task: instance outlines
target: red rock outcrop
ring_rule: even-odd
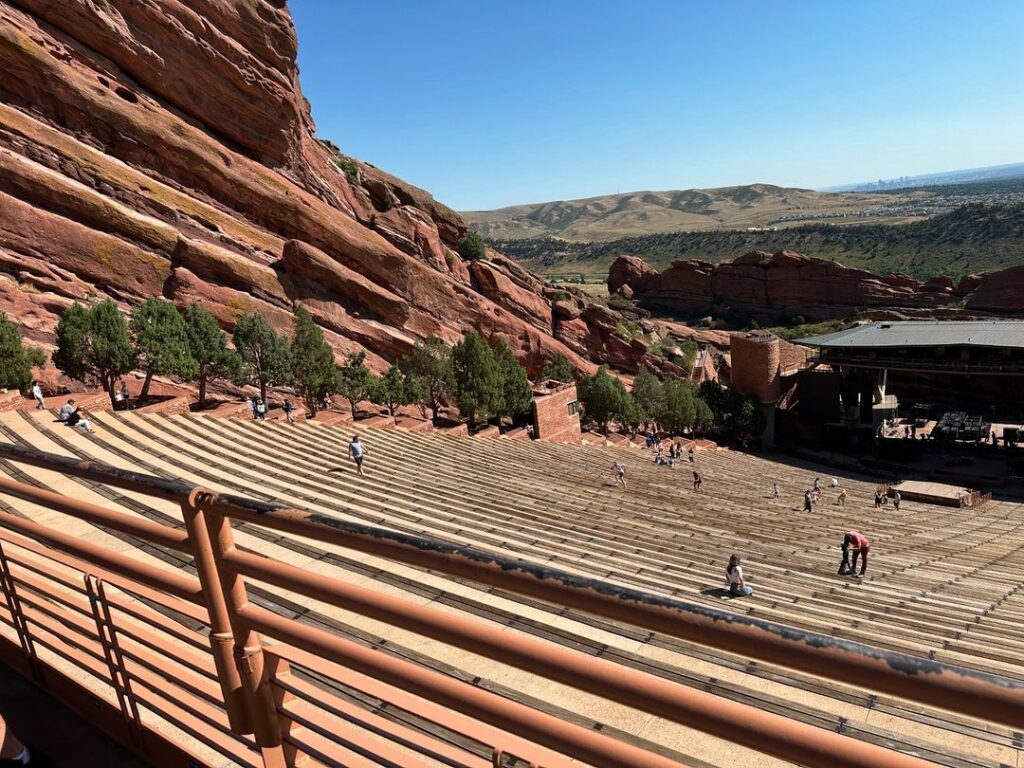
[[[625,342],[587,310],[590,299],[555,297],[537,276],[492,252],[490,262],[467,265],[454,252],[467,224],[425,191],[341,153],[332,143],[318,139],[298,83],[296,32],[282,0],[169,0],[160,3],[131,0],[13,0],[0,5],[0,250],[0,307],[18,319],[32,340],[47,343],[60,312],[71,302],[110,296],[126,307],[158,295],[179,303],[201,301],[229,331],[243,312],[260,310],[279,329],[289,331],[294,303],[303,302],[323,327],[338,356],[364,348],[372,365],[379,369],[431,333],[451,342],[471,328],[510,342],[534,374],[558,352],[581,372],[607,361],[631,371],[650,356],[643,341]]]
[[[789,251],[749,253],[729,262],[675,261],[670,268],[659,274],[638,257],[621,256],[611,265],[608,282],[609,291],[618,291],[629,285],[640,305],[649,309],[695,314],[732,309],[765,319],[801,315],[811,321],[847,317],[855,310],[898,313],[955,315],[968,310],[1003,312],[1024,309],[1024,294],[1020,290],[1024,277],[1024,267],[964,279],[956,286],[949,277],[937,276],[924,283],[902,274],[883,276]]]

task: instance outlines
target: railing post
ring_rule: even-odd
[[[201,510],[208,534],[206,544],[211,550],[213,564],[234,640],[234,659],[240,681],[241,695],[254,737],[261,750],[265,768],[285,768],[287,764],[282,743],[282,734],[273,692],[267,674],[260,635],[251,629],[241,617],[239,610],[249,602],[244,579],[223,557],[235,548],[230,519],[221,514],[211,512],[203,503],[209,493],[198,489],[190,495],[190,504],[197,512]]]
[[[141,721],[117,635],[109,605],[106,599],[103,583],[90,574],[84,574],[84,581],[93,617],[97,627],[97,635],[107,663],[112,685],[115,690],[122,715],[127,723],[135,746],[140,748],[144,746],[141,736]]]
[[[17,592],[17,588],[10,571],[9,564],[1,542],[0,545],[0,589],[3,593],[24,655],[33,676],[40,681],[37,657],[35,649]]]
[[[254,733],[245,704],[240,675],[234,659],[235,637],[214,555],[204,510],[196,503],[202,489],[195,489],[190,495],[187,503],[182,504],[182,513],[195,565],[209,616],[210,628],[209,642],[231,730],[239,734]]]

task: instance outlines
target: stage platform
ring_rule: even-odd
[[[903,500],[920,501],[945,506],[973,508],[991,500],[991,494],[984,494],[979,491],[962,486],[934,482],[907,480],[890,487],[894,491],[899,491]]]

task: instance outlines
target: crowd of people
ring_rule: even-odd
[[[838,575],[862,579],[866,573],[871,543],[865,535],[855,529],[844,533],[840,544],[841,558]],[[817,476],[803,494],[803,511],[814,512],[826,497],[826,489],[835,493],[833,505],[845,508],[849,493],[836,478],[830,478],[826,484]],[[653,463],[674,468],[684,453],[683,445],[677,441],[670,441],[666,450],[665,441],[648,434],[645,438],[645,448],[655,452]],[[748,597],[754,594],[753,588],[746,583],[740,555],[732,554],[726,567],[726,587],[729,597]],[[900,509],[901,497],[899,490],[889,485],[879,485],[875,492],[875,508],[885,506],[891,498],[895,512]],[[626,463],[616,458],[611,464],[615,484],[626,489]],[[704,479],[702,474],[696,467],[693,471],[693,492],[700,492]],[[782,485],[777,481],[772,481],[770,496],[777,499],[783,495]],[[695,448],[692,441],[685,453],[690,464],[695,463]]]
[[[837,575],[863,578],[867,569],[871,543],[860,531],[852,530],[845,533],[840,545],[841,559]],[[644,447],[655,451],[654,463],[674,468],[685,452],[680,441],[669,441],[667,449],[662,440],[647,434]],[[726,568],[726,584],[729,595],[733,597],[750,597],[755,591],[746,583],[740,556],[732,553]],[[74,400],[69,398],[59,411],[58,419],[68,426],[90,432],[92,428],[90,421],[82,415]],[[365,476],[364,463],[367,451],[358,434],[352,436],[347,448],[347,456],[352,460],[356,475]],[[819,476],[803,494],[803,511],[814,512],[825,496],[825,489]],[[876,509],[884,506],[891,497],[895,511],[900,509],[901,499],[899,490],[886,485],[878,485],[875,491],[874,503]],[[260,397],[246,398],[251,419],[265,422],[268,412],[268,404]],[[615,485],[627,489],[625,463],[616,458],[611,465]],[[828,488],[836,492],[835,505],[846,506],[847,492],[835,477],[828,480]],[[282,411],[288,423],[294,423],[294,406],[290,399],[284,399]],[[694,492],[700,493],[704,479],[702,473],[695,467],[692,473]],[[30,390],[40,409],[46,406],[38,381]],[[127,387],[123,381],[117,392],[127,409],[129,400]],[[695,447],[692,441],[685,451],[688,463],[696,464]],[[782,494],[782,486],[775,480],[771,487],[771,498],[779,498]]]

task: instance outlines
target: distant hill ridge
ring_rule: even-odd
[[[659,269],[665,269],[675,260],[696,259],[714,262],[732,259],[753,250],[771,251],[792,250],[882,274],[902,272],[923,280],[942,273],[957,278],[970,273],[1001,269],[1024,264],[1024,204],[997,205],[969,204],[947,213],[905,225],[865,224],[840,226],[818,223],[771,231],[685,231],[629,237],[606,242],[576,243],[549,237],[531,240],[496,240],[495,248],[531,268],[550,275],[582,274],[593,277],[606,276],[610,265],[621,253],[640,257]]]
[[[472,228],[491,239],[520,239],[549,236],[575,241],[606,241],[622,237],[683,230],[697,231],[770,226],[783,215],[853,215],[861,209],[877,208],[889,201],[868,193],[838,194],[758,183],[747,185],[716,188],[660,191],[641,191],[592,197],[583,199],[519,205],[488,211],[464,212],[464,216]]]

